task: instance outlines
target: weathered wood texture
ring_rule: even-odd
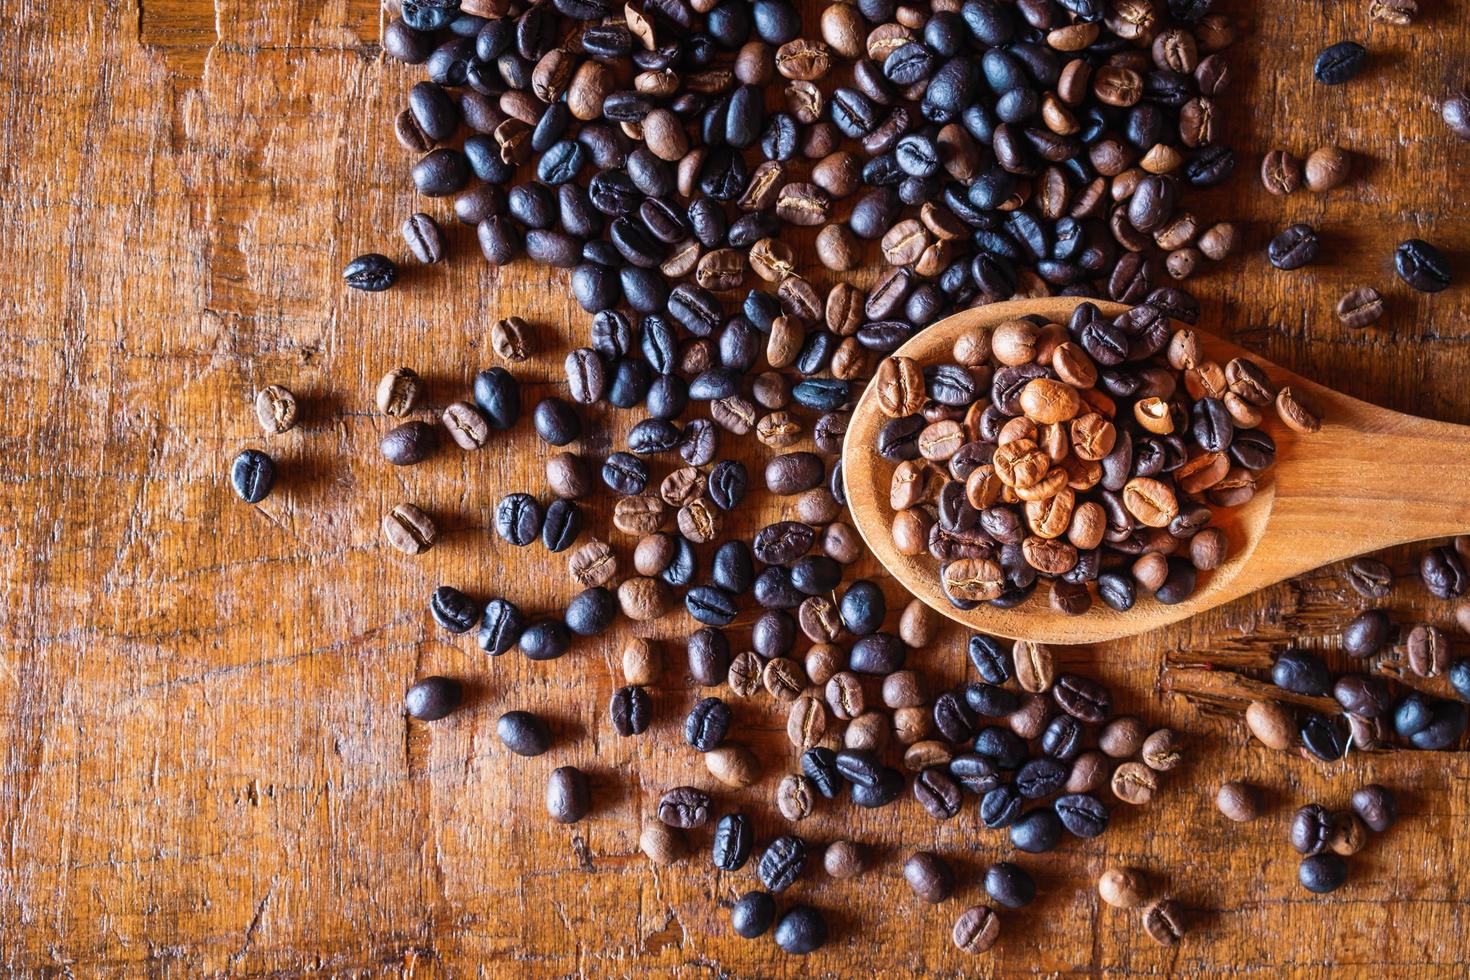
[[[653,731],[634,741],[612,737],[604,714],[625,629],[552,663],[484,659],[468,642],[446,643],[423,609],[430,588],[444,581],[548,611],[572,594],[561,564],[487,539],[487,510],[503,491],[540,488],[542,449],[524,423],[507,443],[399,472],[378,459],[370,387],[386,367],[411,364],[431,379],[433,403],[447,403],[489,362],[488,323],[515,312],[539,324],[538,355],[525,374],[533,394],[556,390],[561,352],[585,331],[562,277],[523,265],[495,274],[474,257],[471,236],[453,228],[454,264],[413,273],[390,295],[349,295],[338,282],[344,260],[371,247],[397,252],[397,224],[417,203],[388,123],[416,72],[379,57],[380,15],[368,1],[150,0],[41,4],[9,1],[0,33],[0,112],[7,205],[0,222],[5,391],[0,487],[4,518],[0,962],[8,971],[75,975],[277,973],[853,975],[860,972],[1203,973],[1460,973],[1469,943],[1470,760],[1461,755],[1376,754],[1325,767],[1249,746],[1209,663],[1259,676],[1271,650],[1293,640],[1328,649],[1357,598],[1327,569],[1143,640],[1065,653],[1112,683],[1122,708],[1191,732],[1195,757],[1150,807],[1121,813],[1105,838],[1028,860],[1043,897],[1006,921],[1003,942],[978,960],[961,957],[947,939],[955,915],[980,897],[974,872],[1010,849],[966,816],[937,826],[909,799],[878,813],[824,812],[802,828],[814,841],[847,835],[875,844],[885,858],[869,877],[841,885],[811,874],[789,896],[830,909],[835,941],[804,963],[731,937],[721,903],[753,885],[753,872],[717,876],[699,856],[656,872],[636,852],[637,823],[667,786],[711,782],[676,733],[691,698],[673,643]],[[1329,247],[1312,272],[1274,273],[1257,250],[1198,279],[1210,323],[1277,362],[1381,405],[1467,423],[1470,166],[1435,117],[1436,96],[1464,79],[1465,2],[1430,3],[1414,28],[1368,26],[1362,3],[1252,5],[1224,0],[1245,28],[1228,128],[1252,152],[1339,140],[1366,164],[1355,183],[1326,197],[1267,198],[1247,173],[1205,205],[1249,216],[1254,246],[1288,218],[1319,220]],[[1309,798],[1339,805],[1370,776],[1402,790],[1404,822],[1352,861],[1352,884],[1325,900],[1301,892],[1283,832],[1287,812]],[[1090,881],[1110,861],[1140,864],[1196,911],[1197,929],[1177,950],[1153,946],[1132,916],[1098,906]],[[258,509],[233,499],[224,476],[231,455],[262,442],[249,405],[254,390],[276,381],[304,396],[305,426],[268,444],[285,472],[277,492]],[[792,766],[780,712],[764,701],[738,708],[768,775],[748,792],[719,794],[773,831],[775,777]],[[1453,251],[1463,285],[1431,299],[1415,296],[1391,278],[1391,245],[1417,234]],[[476,689],[473,707],[433,727],[404,723],[400,696],[413,678],[434,671],[464,676]],[[941,848],[963,867],[960,895],[937,909],[915,905],[894,859],[913,847]],[[380,545],[378,517],[404,498],[424,504],[450,532],[434,552],[412,561]],[[546,773],[568,763],[596,775],[596,813],[577,827],[551,826],[541,808]],[[493,736],[495,717],[513,705],[546,712],[561,737],[555,751],[533,761],[510,757]],[[1354,84],[1328,90],[1309,81],[1315,48],[1343,37],[1366,38],[1374,66]],[[1256,779],[1274,790],[1272,814],[1251,827],[1227,827],[1210,800],[1225,777]],[[1391,308],[1382,328],[1349,334],[1330,315],[1337,294],[1361,280],[1381,285]],[[963,674],[957,632],[915,659],[949,683]],[[1393,602],[1404,619],[1450,612],[1407,584]],[[597,420],[594,452],[627,421]],[[688,630],[681,615],[646,632],[673,638]],[[1391,555],[1408,572],[1412,548]]]

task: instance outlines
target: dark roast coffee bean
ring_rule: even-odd
[[[1029,905],[1035,897],[1036,887],[1033,879],[1022,867],[1010,862],[999,862],[992,865],[986,870],[983,881],[986,893],[995,901],[1002,906],[1009,909],[1019,909]]]
[[[245,502],[253,504],[261,502],[271,493],[276,477],[276,470],[273,462],[269,456],[258,450],[249,449],[243,451],[234,458],[231,465],[230,476],[232,487],[239,498]]]
[[[1335,761],[1346,756],[1349,744],[1349,727],[1341,716],[1329,716],[1313,712],[1305,713],[1301,720],[1299,735],[1304,746],[1315,756],[1324,761]]]
[[[1304,858],[1299,867],[1298,878],[1303,887],[1316,894],[1323,894],[1335,891],[1347,880],[1347,864],[1337,853],[1325,852]]]
[[[906,647],[898,637],[889,633],[881,632],[858,638],[852,645],[849,655],[848,668],[857,673],[883,676],[902,669],[906,656]]]
[[[852,634],[859,636],[866,636],[879,630],[886,615],[886,604],[881,590],[871,581],[859,580],[852,583],[845,592],[839,605],[839,609],[843,623]]]
[[[355,258],[344,267],[342,275],[344,280],[349,287],[365,291],[380,291],[388,289],[396,280],[398,272],[397,266],[387,257],[377,253],[368,253]]]
[[[1078,837],[1088,839],[1100,836],[1107,828],[1109,820],[1109,811],[1097,798],[1088,794],[1069,794],[1059,797],[1054,804],[1054,809],[1064,828],[1070,833]]]
[[[686,741],[699,752],[708,752],[718,748],[725,738],[731,719],[730,709],[720,698],[708,697],[697,702],[686,717],[684,729]]]
[[[1299,694],[1317,696],[1327,695],[1331,688],[1332,680],[1326,664],[1314,654],[1301,649],[1288,649],[1278,656],[1273,664],[1271,673],[1272,681],[1277,687]]]
[[[1064,761],[1070,761],[1081,751],[1085,735],[1085,731],[1081,722],[1069,715],[1063,714],[1053,718],[1042,733],[1041,742],[1042,750],[1052,757]]]
[[[986,717],[1002,717],[1008,715],[1018,707],[1018,700],[1015,693],[1005,688],[987,683],[970,683],[963,688],[963,697],[969,708],[977,714]]]
[[[852,802],[857,805],[866,809],[875,809],[884,807],[894,802],[902,795],[904,788],[904,779],[902,773],[892,767],[882,767],[879,772],[877,782],[871,786],[853,784],[850,791]]]
[[[1001,785],[1001,780],[992,761],[976,753],[963,753],[952,759],[949,765],[949,772],[967,792],[983,795]]]
[[[765,934],[774,923],[777,911],[775,901],[767,892],[752,891],[746,893],[736,900],[731,909],[731,925],[736,934],[745,939],[753,939]]]
[[[479,625],[483,611],[482,607],[463,592],[451,586],[439,586],[431,596],[430,605],[431,613],[436,623],[446,630],[457,635],[467,633]]]
[[[1411,239],[1398,244],[1394,254],[1395,268],[1400,278],[1411,287],[1421,292],[1433,293],[1447,289],[1453,280],[1448,258],[1440,249],[1421,239]]]
[[[1396,821],[1398,810],[1397,799],[1393,791],[1379,784],[1370,784],[1360,788],[1353,793],[1351,800],[1352,809],[1370,830],[1379,833],[1387,831]]]
[[[1455,599],[1464,595],[1470,583],[1463,560],[1453,547],[1442,546],[1432,548],[1423,555],[1420,562],[1420,576],[1425,586],[1437,599]]]
[[[476,404],[482,411],[493,428],[503,430],[511,428],[518,419],[520,414],[519,387],[515,377],[503,368],[495,367],[477,374],[473,383],[473,394]]]
[[[428,458],[436,449],[439,443],[438,430],[421,421],[416,420],[401,424],[388,432],[380,442],[380,451],[386,460],[397,467],[414,465]]]
[[[767,610],[758,619],[752,631],[752,646],[755,652],[764,658],[781,657],[787,656],[791,653],[796,636],[797,624],[791,615],[781,610]]]
[[[1027,755],[1026,743],[1010,729],[992,725],[984,728],[976,735],[973,747],[975,752],[991,760],[999,769],[1008,771],[1018,769],[1024,762]]]
[[[1029,853],[1041,853],[1052,850],[1060,843],[1063,825],[1061,820],[1052,808],[1041,807],[1026,812],[1009,825],[1009,833],[1012,844],[1019,850]]]
[[[622,737],[636,735],[646,731],[651,719],[651,701],[645,689],[641,686],[632,685],[618,688],[611,697],[609,704],[609,713],[614,730]]]
[[[609,456],[602,466],[601,473],[604,483],[618,494],[625,496],[630,496],[642,493],[647,486],[649,475],[647,467],[639,458],[629,453],[615,452]]]
[[[1317,232],[1313,227],[1304,223],[1298,223],[1289,226],[1269,242],[1268,249],[1268,258],[1272,265],[1281,270],[1293,270],[1311,263],[1317,256],[1320,247]]]
[[[571,766],[564,766],[553,771],[548,781],[546,800],[548,814],[559,823],[567,824],[579,822],[591,810],[590,789],[586,775],[580,770]]]
[[[519,608],[507,600],[498,598],[490,601],[486,606],[476,638],[478,646],[490,656],[500,656],[519,642],[525,623]]]
[[[712,846],[712,856],[714,865],[721,870],[730,871],[740,870],[748,860],[753,849],[754,834],[747,817],[740,813],[730,813],[722,816],[716,823]]]
[[[506,747],[516,754],[526,757],[534,757],[545,753],[551,747],[552,737],[546,723],[538,716],[527,711],[513,710],[501,715],[497,722],[496,729],[497,736]]]
[[[828,799],[834,799],[842,790],[842,777],[837,765],[836,754],[831,749],[824,747],[815,747],[805,751],[801,757],[801,771],[822,795]]]
[[[581,421],[574,407],[563,399],[554,396],[540,400],[533,411],[533,423],[538,436],[549,445],[564,446],[581,436]]]
[[[685,605],[691,616],[697,621],[707,625],[718,627],[728,625],[739,612],[732,596],[724,590],[715,586],[699,586],[689,590],[685,598]]]
[[[566,653],[570,646],[570,637],[564,622],[556,619],[544,619],[531,624],[521,633],[518,644],[523,655],[529,660],[540,661],[556,659]]]
[[[1387,642],[1392,632],[1392,623],[1387,613],[1379,608],[1365,611],[1356,617],[1344,628],[1342,640],[1344,652],[1355,658],[1368,658],[1379,652]]]
[[[967,647],[968,657],[984,681],[994,685],[1003,684],[1013,676],[1011,653],[1004,649],[991,637],[981,634],[975,634],[970,637]]]
[[[1064,786],[1070,771],[1069,767],[1058,761],[1046,756],[1041,756],[1027,761],[1017,772],[1014,783],[1019,793],[1026,799],[1038,799],[1056,792]]]
[[[792,835],[782,835],[772,840],[758,860],[757,871],[764,886],[773,893],[779,893],[785,890],[799,877],[807,862],[808,852],[805,842],[799,837]]]
[[[722,511],[733,511],[744,498],[748,487],[748,476],[744,464],[735,460],[722,460],[712,468],[708,482],[708,493],[713,503]]]
[[[1458,744],[1466,729],[1470,713],[1466,704],[1456,701],[1438,701],[1433,707],[1428,724],[1411,735],[1409,739],[1414,748],[1430,751],[1442,751]]]
[[[715,585],[731,595],[737,595],[749,589],[754,579],[754,569],[750,549],[743,541],[731,540],[720,546],[715,553],[712,564],[711,577]]]
[[[526,493],[513,493],[502,498],[496,508],[495,519],[496,532],[502,539],[515,546],[522,547],[531,543],[539,536],[545,513],[537,500]]]
[[[1367,52],[1363,46],[1354,42],[1344,41],[1332,45],[1322,50],[1318,55],[1314,63],[1314,74],[1318,81],[1328,85],[1337,85],[1342,84],[1357,76],[1365,65]]]
[[[796,955],[803,955],[816,951],[827,943],[828,929],[824,918],[819,910],[807,905],[797,905],[788,910],[777,923],[774,935],[778,947],[784,952]],[[758,1],[755,8],[758,12],[769,4]]]
[[[1079,675],[1067,673],[1057,677],[1052,688],[1052,695],[1058,706],[1068,714],[1085,723],[1099,724],[1107,719],[1111,712],[1111,696],[1105,687],[1096,681]]]
[[[594,636],[603,633],[614,623],[620,607],[616,596],[608,589],[601,587],[591,587],[580,593],[569,602],[564,616],[567,627],[574,633],[581,636]]]
[[[432,676],[416,683],[408,689],[404,701],[406,714],[420,721],[432,721],[442,719],[458,708],[463,699],[463,687],[457,680],[440,676]]]
[[[440,148],[429,152],[411,168],[411,177],[417,191],[426,196],[439,197],[453,195],[465,187],[470,177],[470,169],[466,156],[460,150]]]

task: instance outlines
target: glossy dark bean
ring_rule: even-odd
[[[1293,270],[1311,263],[1317,256],[1320,246],[1318,234],[1313,227],[1304,223],[1298,223],[1289,226],[1271,240],[1268,246],[1268,258],[1272,265],[1281,270]]]
[[[746,939],[753,939],[765,934],[774,923],[777,911],[775,901],[767,892],[752,891],[744,894],[736,900],[731,909],[731,926],[737,935]]]
[[[1011,862],[998,862],[987,868],[983,880],[984,888],[989,897],[1002,906],[1009,909],[1020,909],[1030,904],[1035,899],[1036,891],[1035,882],[1025,869]]]
[[[507,542],[518,547],[529,545],[539,536],[544,518],[544,511],[536,498],[524,493],[512,493],[502,498],[497,506],[495,514],[495,528],[498,535]]]
[[[1349,41],[1342,41],[1325,48],[1317,55],[1313,69],[1314,75],[1318,81],[1328,85],[1337,85],[1345,83],[1358,75],[1366,63],[1367,51],[1362,45]]]
[[[1042,807],[1026,812],[1009,825],[1009,833],[1012,844],[1019,850],[1031,853],[1042,853],[1054,849],[1060,842],[1063,829],[1062,821],[1052,808]]]
[[[364,291],[380,291],[388,289],[396,280],[398,273],[397,266],[387,257],[377,253],[368,253],[355,258],[344,267],[342,275],[345,282],[349,287]]]
[[[532,713],[520,710],[512,710],[501,715],[497,722],[496,733],[501,742],[514,753],[526,757],[536,757],[548,751],[552,743],[552,736],[544,720]]]
[[[732,871],[740,870],[747,862],[753,850],[754,835],[748,818],[739,812],[723,815],[716,823],[712,846],[712,857],[714,865],[721,870]]]
[[[1400,278],[1407,284],[1418,291],[1430,293],[1438,292],[1448,288],[1452,281],[1452,272],[1448,258],[1440,249],[1421,239],[1411,239],[1398,244],[1394,254],[1395,269]]]
[[[473,394],[476,404],[485,415],[493,428],[503,430],[511,428],[520,417],[519,386],[514,376],[503,368],[495,367],[477,374],[473,383]]]
[[[565,654],[570,647],[570,636],[564,623],[557,619],[543,619],[529,625],[521,632],[518,643],[521,652],[528,660],[539,661],[556,659]]]
[[[725,737],[729,727],[731,716],[728,706],[720,698],[708,697],[697,702],[685,720],[684,732],[686,741],[699,752],[708,752],[719,747]]]
[[[437,624],[453,634],[460,635],[468,632],[479,626],[484,609],[466,594],[451,586],[439,586],[431,596],[430,603],[431,614]]]
[[[793,835],[781,835],[772,840],[758,860],[757,869],[760,879],[767,889],[774,893],[785,891],[800,876],[807,862],[808,850],[804,839]]]
[[[649,474],[646,464],[631,453],[617,452],[610,455],[603,464],[601,474],[604,483],[611,489],[621,495],[628,496],[642,493],[648,484]]]
[[[1323,696],[1330,692],[1332,681],[1329,670],[1321,658],[1310,652],[1298,649],[1288,649],[1278,656],[1273,664],[1271,674],[1272,682],[1279,687],[1297,694]]]
[[[457,709],[463,700],[463,687],[457,680],[440,676],[430,676],[416,683],[408,689],[404,699],[405,711],[410,717],[423,721],[432,721],[442,719]]]
[[[235,457],[231,464],[230,475],[231,484],[237,496],[246,503],[256,504],[262,501],[271,493],[276,477],[275,464],[269,456],[258,450],[249,449],[243,451]]]

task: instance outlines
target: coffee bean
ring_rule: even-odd
[[[735,871],[741,869],[749,859],[753,846],[753,831],[747,818],[741,813],[724,814],[717,822],[714,833],[712,848],[713,863],[717,868],[728,871]]]
[[[762,882],[770,892],[780,893],[790,886],[800,875],[806,864],[808,853],[805,841],[793,835],[784,835],[774,838],[758,860],[757,869]]]
[[[1370,286],[1361,286],[1348,292],[1337,302],[1336,313],[1341,323],[1346,327],[1358,329],[1372,325],[1381,318],[1384,307],[1383,301],[1377,290]]]
[[[243,451],[234,458],[231,465],[230,476],[232,487],[241,500],[253,504],[261,502],[271,493],[276,477],[276,471],[274,463],[270,457],[261,451],[252,449]]]
[[[1337,85],[1345,83],[1358,75],[1362,70],[1366,62],[1367,52],[1363,46],[1354,42],[1343,41],[1325,48],[1318,54],[1314,64],[1313,72],[1318,81],[1328,85]]]
[[[532,757],[542,755],[551,748],[552,737],[544,721],[536,715],[526,711],[514,710],[503,713],[497,721],[496,730],[497,736],[506,747],[518,755]]]
[[[1395,268],[1400,279],[1419,292],[1433,293],[1447,289],[1452,281],[1452,273],[1448,257],[1437,247],[1421,239],[1410,239],[1398,244],[1394,254]]]
[[[519,386],[514,376],[503,368],[495,367],[477,374],[473,383],[473,394],[476,405],[484,412],[492,428],[503,430],[511,428],[520,417]]]
[[[828,937],[828,930],[825,920],[819,911],[807,905],[797,905],[788,910],[777,923],[774,936],[777,944],[785,953],[801,955],[813,952],[825,945]],[[759,0],[756,9],[758,13],[767,6]]]
[[[737,935],[746,939],[753,939],[765,934],[775,921],[776,907],[774,899],[766,892],[752,891],[746,893],[736,900],[731,909],[731,925]]]
[[[1141,763],[1133,762],[1124,762],[1114,772],[1111,782],[1111,787],[1115,796],[1121,801],[1135,805],[1143,805],[1151,800],[1157,788],[1157,778],[1151,769]]]
[[[718,698],[709,697],[699,700],[686,718],[684,730],[686,741],[699,752],[712,752],[723,742],[730,724],[730,712],[728,706]]]
[[[905,879],[916,896],[930,904],[938,904],[948,899],[954,892],[956,881],[954,872],[950,865],[939,856],[931,852],[920,851],[911,854],[904,864],[903,871]]]
[[[1382,599],[1391,594],[1394,581],[1394,575],[1391,569],[1384,563],[1375,559],[1360,558],[1352,561],[1345,572],[1345,576],[1349,585],[1357,592],[1367,598]]]
[[[1166,898],[1151,903],[1143,910],[1141,918],[1145,932],[1157,943],[1170,946],[1177,945],[1187,930],[1183,907],[1172,898]]]
[[[1060,841],[1064,826],[1057,814],[1051,809],[1042,807],[1025,812],[1010,825],[1009,833],[1012,844],[1019,850],[1029,853],[1043,853],[1054,849]]]
[[[1248,783],[1231,781],[1222,784],[1216,795],[1216,804],[1221,813],[1229,819],[1236,822],[1249,822],[1254,820],[1261,814],[1262,804],[1260,791],[1254,786]]]
[[[1268,259],[1274,267],[1284,270],[1293,270],[1311,263],[1317,256],[1320,246],[1318,235],[1314,227],[1303,223],[1298,223],[1289,226],[1271,240],[1268,246]]]
[[[978,953],[988,951],[999,938],[1000,928],[1000,919],[988,906],[978,905],[965,910],[956,921],[952,929],[951,938],[957,948],[966,953]]]
[[[1392,790],[1379,784],[1368,784],[1355,791],[1351,798],[1351,805],[1354,812],[1370,830],[1379,833],[1385,832],[1396,822],[1398,810],[1397,798]]]
[[[430,597],[430,608],[433,618],[442,628],[457,635],[466,633],[479,625],[483,612],[482,607],[463,592],[450,586],[439,586]]]
[[[1328,852],[1314,855],[1304,858],[1299,867],[1298,878],[1303,887],[1316,894],[1324,894],[1337,890],[1347,879],[1347,865],[1339,855]]]
[[[1319,657],[1305,650],[1289,649],[1278,656],[1273,664],[1271,673],[1272,681],[1278,687],[1298,694],[1319,696],[1327,694],[1331,685],[1331,676],[1325,664]]]
[[[657,815],[659,820],[666,825],[682,829],[692,829],[704,826],[709,821],[711,800],[708,794],[697,788],[689,786],[680,786],[665,792],[657,803]]]
[[[496,508],[495,517],[496,532],[506,542],[519,547],[532,543],[540,534],[545,513],[536,499],[525,493],[512,493],[502,498]]]
[[[1341,716],[1330,716],[1314,712],[1303,714],[1297,734],[1303,745],[1310,753],[1323,761],[1335,761],[1344,757],[1349,749],[1349,732],[1347,724]]]
[[[681,830],[658,821],[651,820],[644,822],[639,838],[639,848],[655,865],[666,866],[676,863],[683,857],[687,850],[687,840]]]
[[[1462,90],[1448,96],[1441,105],[1441,117],[1452,133],[1462,140],[1470,140],[1470,92]],[[1387,3],[1412,3],[1414,0],[1382,0]]]
[[[375,253],[367,253],[352,260],[343,270],[343,279],[349,287],[364,291],[383,291],[392,286],[397,279],[398,271],[397,266],[385,256]]]
[[[531,623],[521,632],[518,642],[519,649],[528,660],[541,661],[557,659],[566,653],[570,646],[570,636],[564,623],[560,620],[547,618]]]
[[[1456,599],[1464,595],[1470,581],[1467,577],[1464,560],[1455,548],[1443,546],[1430,549],[1421,557],[1419,570],[1421,579],[1430,593],[1439,599]]]
[[[558,823],[569,824],[579,822],[591,809],[589,784],[586,776],[578,767],[564,766],[554,770],[548,781],[546,795],[546,808],[549,815]]]
[[[419,508],[411,504],[399,504],[382,520],[382,532],[389,544],[403,553],[413,555],[420,554],[430,549],[437,539],[437,531],[432,519]]]

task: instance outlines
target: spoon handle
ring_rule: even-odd
[[[1276,496],[1271,515],[1271,552],[1303,570],[1370,551],[1407,542],[1470,532],[1470,428],[1394,413],[1311,384],[1312,393],[1325,409],[1322,431],[1312,434],[1283,436],[1275,476]]]

